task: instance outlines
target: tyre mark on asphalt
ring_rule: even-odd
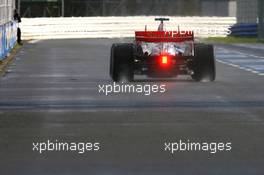
[[[229,102],[221,101],[176,101],[178,102],[170,101],[161,103],[159,102],[152,102],[140,101],[126,102],[114,101],[116,102],[110,101],[112,102],[98,101],[91,100],[89,101],[69,101],[71,102],[63,101],[18,101],[4,102],[0,102],[0,110],[11,109],[90,109],[99,108],[97,109],[104,108],[243,108],[264,108],[264,101],[227,101]]]

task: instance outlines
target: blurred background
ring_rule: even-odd
[[[166,15],[171,16],[175,15],[182,16],[236,16],[236,0],[132,0],[134,1],[128,0],[18,0],[18,5],[19,3],[21,15],[25,17],[41,17],[45,16],[49,17],[53,16],[67,16],[65,17],[78,16],[127,16],[150,15]]]
[[[61,16],[66,17],[91,16],[128,16],[151,15],[183,16],[208,16],[231,17],[237,17],[237,23],[240,24],[242,23],[253,24],[259,23],[261,28],[263,25],[263,12],[264,6],[263,0],[132,0],[61,0],[0,0],[0,3],[4,1],[15,1],[16,5],[22,17],[57,17]],[[263,37],[263,30],[261,30],[259,34]]]
[[[0,28],[2,25],[2,31],[0,37],[4,35],[7,39],[10,38],[6,33],[14,33],[16,29],[12,29],[13,23],[12,23],[14,12],[16,8],[23,19],[21,24],[22,36],[26,39],[33,39],[37,38],[42,39],[55,38],[59,36],[68,38],[85,37],[89,38],[94,36],[99,37],[133,37],[133,30],[141,30],[146,24],[154,29],[157,24],[153,22],[153,16],[168,16],[185,30],[198,30],[206,31],[206,35],[195,35],[201,37],[210,37],[211,33],[207,31],[209,28],[219,29],[221,33],[213,36],[222,37],[228,36],[226,31],[230,30],[232,36],[253,37],[264,40],[264,0],[0,0]],[[168,25],[168,30],[176,28]],[[86,17],[81,20],[77,17]],[[6,26],[7,22],[11,25]],[[143,16],[149,16],[148,19]],[[59,17],[65,17],[63,20]],[[116,18],[111,18],[113,16]]]

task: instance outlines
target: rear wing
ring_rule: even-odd
[[[135,34],[136,41],[147,42],[179,42],[190,41],[194,41],[194,36],[193,31],[136,31]]]

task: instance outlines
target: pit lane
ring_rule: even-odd
[[[119,39],[72,39],[70,40],[44,40],[25,44],[5,76],[0,79],[0,134],[1,144],[0,155],[6,159],[1,159],[0,169],[3,174],[123,174],[194,174],[198,172],[202,174],[263,174],[264,152],[263,153],[264,133],[264,95],[263,91],[264,79],[262,73],[264,65],[261,58],[257,58],[251,55],[260,57],[264,55],[263,51],[223,45],[216,45],[215,51],[217,60],[217,78],[215,83],[196,83],[186,76],[164,80],[155,80],[137,76],[138,84],[166,84],[166,93],[147,96],[140,94],[117,94],[106,96],[98,93],[98,85],[112,83],[109,77],[109,58],[111,43],[123,41]],[[32,152],[32,141],[43,141],[47,139],[55,139],[79,141],[86,140],[99,140],[102,144],[102,150],[98,153],[91,153],[83,155],[77,155],[73,153],[49,153],[42,155]],[[178,140],[187,139],[199,141],[232,141],[233,148],[231,152],[225,152],[214,155],[198,152],[187,152],[170,155],[163,151],[163,143],[167,140]]]

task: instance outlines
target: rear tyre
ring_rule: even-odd
[[[194,49],[194,53],[195,53],[194,57],[193,68],[193,75],[191,75],[192,79],[196,81],[214,81],[216,77],[215,65],[214,52],[213,45],[201,44],[195,44]]]
[[[133,44],[125,43],[123,44],[113,44],[111,49],[110,68],[110,75],[113,81],[117,82],[124,81],[132,82],[134,78],[133,58],[134,52]]]

